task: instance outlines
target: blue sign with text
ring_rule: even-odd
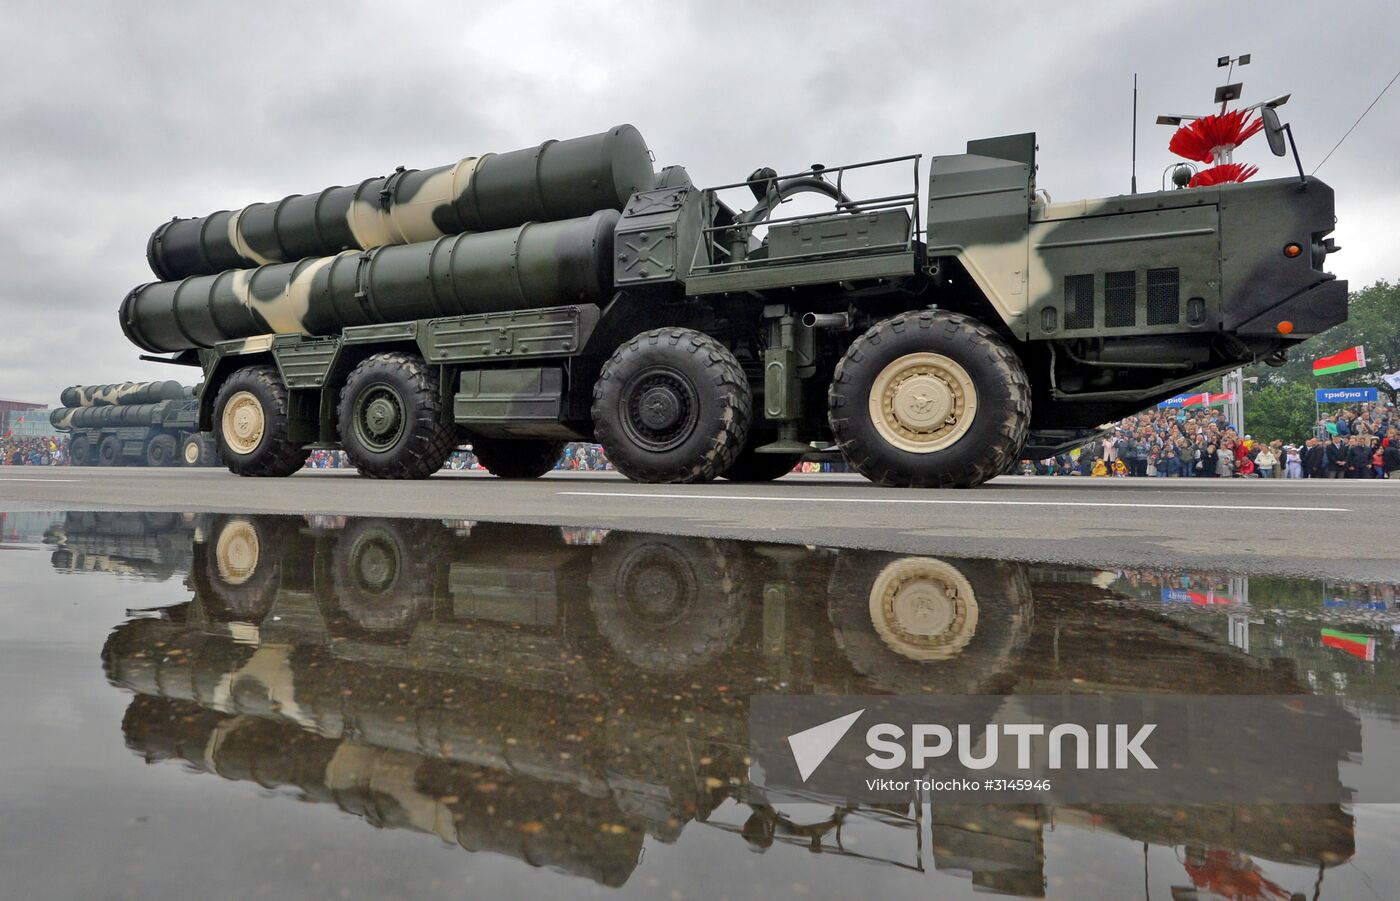
[[[1378,400],[1378,389],[1374,387],[1349,387],[1345,388],[1315,389],[1316,403],[1374,402]]]

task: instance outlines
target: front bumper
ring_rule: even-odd
[[[1294,295],[1276,306],[1240,324],[1234,332],[1241,337],[1284,337],[1299,339],[1310,337],[1346,321],[1348,309],[1348,281],[1331,279]],[[1291,330],[1286,334],[1279,330],[1279,323],[1291,323]]]

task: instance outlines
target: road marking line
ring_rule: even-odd
[[[888,504],[1025,506],[1068,507],[1090,507],[1251,511],[1309,512],[1351,512],[1348,508],[1281,506],[1090,502],[993,500],[981,499],[865,498],[837,498],[823,497],[740,495],[588,491],[559,491],[559,495],[578,496],[741,501],[766,501],[816,503],[855,503]]]
[[[36,478],[14,477],[0,477],[0,481],[25,482],[80,482],[87,481],[83,479],[63,478]]]

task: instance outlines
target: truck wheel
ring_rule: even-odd
[[[271,608],[281,566],[280,555],[283,544],[270,518],[254,516],[232,516],[216,520],[209,532],[210,539],[205,543],[206,561],[205,574],[212,599],[216,600],[228,614],[250,621],[260,621]]]
[[[1030,387],[1020,360],[992,330],[970,317],[956,313],[925,311],[904,314],[879,322],[854,341],[837,366],[828,394],[829,422],[845,458],[852,467],[879,485],[906,487],[973,487],[1002,472],[1008,462],[1016,459],[1027,438],[1030,413]]]
[[[623,343],[605,365],[594,388],[592,411],[596,437],[617,470],[634,481],[674,483],[708,481],[729,467],[743,446],[750,425],[752,397],[741,366],[729,350],[709,336],[690,329],[675,328],[650,331]]]
[[[595,554],[589,584],[589,604],[599,632],[616,654],[640,670],[658,673],[679,673],[710,662],[730,648],[742,630],[749,610],[740,563],[735,555],[725,554],[720,545],[708,539],[628,533],[612,534]]]
[[[102,466],[118,466],[123,464],[121,440],[112,435],[108,435],[100,441],[97,452],[98,464]]]
[[[146,449],[146,465],[150,467],[161,467],[173,465],[177,459],[177,443],[175,437],[167,434],[162,434],[151,437]]]
[[[995,561],[960,560],[955,564],[931,557],[902,557],[896,554],[851,551],[840,554],[828,588],[828,613],[837,642],[853,667],[878,690],[897,694],[970,694],[1002,688],[1012,679],[1033,624],[1033,597],[1025,565]]]
[[[200,434],[194,434],[185,438],[181,450],[181,458],[185,466],[196,466],[207,465],[206,448],[205,442]]]
[[[413,520],[355,519],[338,537],[333,554],[333,578],[338,607],[355,624],[368,631],[401,630],[412,626],[432,599],[431,581],[435,556],[429,552]]]
[[[424,479],[438,472],[456,445],[455,428],[444,423],[438,373],[417,355],[404,352],[380,352],[367,357],[352,370],[341,392],[338,413],[339,430],[345,452],[364,477],[391,479]]]
[[[776,480],[790,473],[802,458],[802,454],[762,454],[754,453],[752,446],[746,446],[736,457],[731,465],[720,474],[722,478],[736,482],[762,482]]]
[[[69,457],[71,465],[78,466],[91,465],[92,449],[85,436],[79,439],[70,438],[69,449]]]
[[[214,432],[220,455],[229,469],[240,476],[281,477],[297,472],[304,464],[306,452],[287,438],[289,409],[288,391],[273,365],[255,365],[235,371],[220,386],[214,405]]]
[[[471,442],[474,454],[483,467],[497,477],[509,479],[528,479],[537,478],[552,471],[564,449],[565,442],[543,440],[487,439],[473,438]]]

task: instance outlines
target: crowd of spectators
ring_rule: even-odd
[[[68,463],[68,442],[66,436],[49,437],[19,437],[9,436],[0,441],[0,465],[64,465]]]
[[[1145,411],[1115,423],[1108,432],[1076,451],[1037,461],[1023,460],[1021,470],[1024,474],[1178,478],[1204,477],[1317,478],[1400,478],[1400,421],[1394,406],[1369,403],[1347,408],[1317,420],[1312,435],[1294,444],[1277,437],[1256,438],[1251,434],[1240,434],[1221,409],[1211,408],[1185,410],[1168,408]]]

